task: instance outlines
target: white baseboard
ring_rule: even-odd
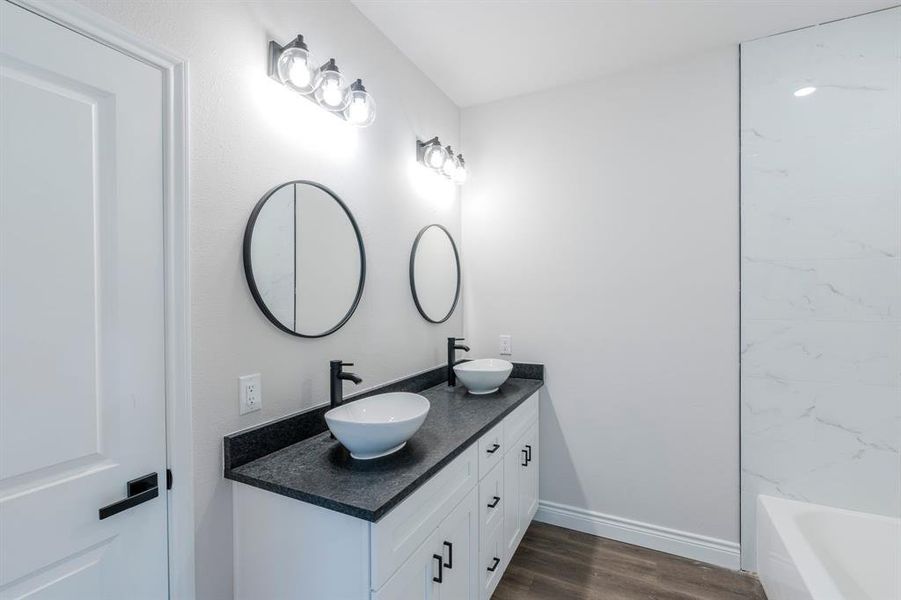
[[[571,506],[540,500],[535,520],[541,522],[644,547],[735,570],[740,570],[740,547],[738,543],[728,541],[591,511]]]

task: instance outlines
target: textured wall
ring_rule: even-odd
[[[195,460],[196,572],[198,599],[221,600],[232,597],[232,513],[230,483],[222,479],[221,435],[327,401],[328,359],[350,359],[367,387],[443,362],[444,336],[461,334],[462,310],[443,326],[430,325],[419,316],[411,299],[407,273],[410,248],[418,229],[431,222],[443,223],[459,238],[459,207],[453,185],[427,176],[415,165],[415,138],[437,135],[456,147],[460,111],[350,4],[342,2],[123,2],[117,0],[87,0],[83,3],[188,59],[190,66],[193,367],[192,377]],[[276,330],[257,308],[249,294],[242,269],[241,246],[245,222],[256,201],[277,183],[293,179],[312,179],[331,187],[348,205],[362,229],[368,260],[366,290],[354,318],[336,334],[318,341],[294,338]],[[378,117],[370,129],[355,130],[266,77],[268,39],[288,40],[302,32],[315,55],[323,62],[333,55],[346,74],[361,76],[378,103]],[[238,413],[237,376],[261,371],[264,410],[241,417]]]
[[[742,46],[742,545],[744,567],[754,569],[756,496],[766,494],[881,514],[898,515],[901,510],[901,204],[901,57],[899,52],[900,8],[750,42]],[[818,87],[810,96],[795,97],[792,92],[806,86]]]

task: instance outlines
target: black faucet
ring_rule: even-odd
[[[464,338],[449,337],[447,340],[447,374],[448,386],[452,387],[456,386],[456,377],[453,367],[458,362],[455,357],[455,351],[458,350],[471,351],[468,346],[461,344],[457,344],[458,340],[463,342]]]
[[[343,400],[343,381],[346,380],[352,381],[356,384],[360,384],[363,379],[352,373],[347,373],[343,372],[343,367],[348,366],[353,366],[353,363],[344,363],[340,360],[330,360],[330,406],[333,408],[339,406]]]

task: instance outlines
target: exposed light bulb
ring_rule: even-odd
[[[287,77],[290,82],[297,87],[304,88],[308,87],[312,80],[312,74],[308,64],[305,58],[296,57],[291,60]]]
[[[452,176],[452,180],[457,184],[463,184],[467,179],[468,175],[462,155],[457,155],[456,167]]]
[[[815,87],[804,87],[795,91],[793,94],[796,97],[804,97],[813,94],[818,89]]]
[[[364,122],[368,119],[370,111],[369,106],[365,99],[355,98],[350,105],[348,109],[348,120],[355,124],[358,124]]]
[[[446,158],[441,168],[442,173],[448,177],[452,177],[457,167],[457,163],[452,150],[450,146],[446,147],[447,154]]]
[[[313,67],[313,57],[300,35],[296,40],[281,50],[275,67],[280,81],[293,90],[305,94],[313,93],[315,86],[315,77],[318,70]]]
[[[424,161],[427,166],[434,169],[440,169],[444,164],[446,157],[446,152],[443,147],[438,144],[432,144],[425,149]]]
[[[332,79],[326,79],[323,85],[322,96],[324,102],[330,106],[338,106],[342,103],[343,95],[339,85],[337,81]]]
[[[368,127],[375,119],[376,106],[373,98],[367,91],[359,78],[350,85],[349,99],[349,103],[344,111],[344,117],[348,122],[357,127]]]
[[[315,99],[325,108],[333,112],[343,111],[347,108],[350,98],[345,85],[345,80],[335,63],[334,59],[331,59],[319,69],[320,72],[316,82]]]

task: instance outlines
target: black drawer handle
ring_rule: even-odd
[[[527,462],[531,462],[532,460],[532,449],[531,445],[526,445],[527,453]]]
[[[158,477],[156,472],[155,472],[127,482],[127,495],[125,499],[113,503],[99,509],[99,519],[102,520],[129,509],[155,498],[159,495],[158,482]]]
[[[448,548],[448,562],[443,565],[449,569],[453,569],[453,543],[445,541],[442,544]]]
[[[489,508],[495,508],[498,504],[500,501],[500,497],[494,495],[492,503],[487,504],[488,509]]]
[[[497,568],[500,562],[500,558],[494,557],[492,566],[488,567],[486,571],[493,572],[497,569]]]
[[[528,454],[526,449],[522,449],[521,451],[524,456],[523,461],[520,466],[528,466]]]
[[[500,447],[500,445],[496,443],[494,443],[491,448],[486,449],[486,453],[492,454],[497,451]]]
[[[437,577],[433,577],[433,582],[439,583],[439,584],[443,582],[443,557],[435,553],[432,557],[438,561],[438,573]]]

